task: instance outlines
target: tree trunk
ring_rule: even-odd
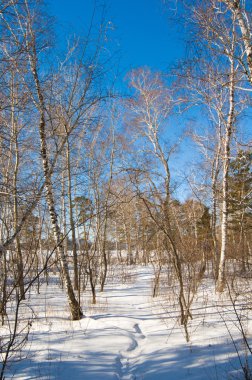
[[[78,291],[79,285],[78,264],[77,247],[76,240],[75,225],[73,215],[72,193],[71,171],[70,153],[69,138],[66,128],[65,127],[65,131],[67,135],[66,146],[67,171],[68,175],[68,188],[69,210],[69,217],[71,230],[72,244],[73,259],[74,271],[74,289]]]
[[[225,282],[225,268],[226,254],[227,242],[228,220],[228,177],[230,162],[230,147],[232,135],[234,124],[234,114],[235,104],[234,100],[235,90],[235,79],[234,56],[234,48],[231,53],[230,60],[230,72],[229,95],[229,111],[225,131],[223,151],[223,164],[222,187],[222,198],[221,221],[221,248],[219,265],[218,272],[218,277],[216,287],[217,291],[221,292],[224,288]]]
[[[212,184],[211,188],[212,192],[212,208],[211,225],[211,229],[213,244],[213,270],[215,279],[217,280],[218,276],[218,243],[216,230],[217,218],[217,185],[219,173],[220,160],[221,148],[221,144],[220,127],[219,125],[218,144],[217,151],[214,158],[212,165],[212,169],[211,178]]]
[[[17,185],[19,166],[19,154],[18,133],[17,126],[15,118],[15,103],[14,76],[12,73],[11,88],[11,115],[12,133],[14,142],[15,158],[15,164],[13,177],[14,207],[14,229],[16,230],[18,226],[18,208],[17,189]],[[17,284],[19,288],[20,292],[20,299],[23,300],[25,299],[24,280],[23,260],[19,235],[17,235],[15,239],[16,254],[17,272]]]
[[[32,30],[30,30],[33,43],[32,48],[32,55],[29,55],[31,71],[34,79],[38,100],[38,108],[40,117],[39,124],[40,145],[41,157],[42,158],[46,192],[46,199],[49,210],[55,241],[61,265],[63,276],[64,284],[66,291],[72,320],[79,320],[83,314],[79,304],[75,296],[70,277],[67,259],[64,250],[62,236],[59,225],[58,216],[56,212],[53,194],[52,182],[47,145],[45,128],[46,124],[45,118],[46,112],[46,108],[37,70],[37,58],[35,42],[35,37]],[[30,51],[30,45],[26,48]]]
[[[247,59],[248,71],[248,77],[251,84],[252,84],[252,46],[251,31],[251,27],[248,23],[248,18],[246,14],[245,7],[243,10],[241,7],[241,1],[239,0],[226,0],[226,4],[230,7],[234,14],[238,22],[240,29]]]

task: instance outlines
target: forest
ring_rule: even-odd
[[[66,41],[58,41],[54,17],[49,13],[43,0],[0,0],[0,302],[1,330],[0,341],[0,379],[66,379],[51,368],[51,374],[24,374],[23,362],[27,371],[27,345],[32,345],[30,337],[37,334],[39,323],[57,324],[61,314],[66,323],[77,324],[88,319],[97,322],[110,302],[105,293],[122,286],[134,286],[134,276],[144,274],[139,286],[148,285],[148,301],[162,310],[162,320],[168,318],[172,310],[176,310],[174,326],[179,326],[185,345],[193,344],[196,304],[202,296],[201,307],[218,302],[220,323],[235,352],[241,377],[199,375],[191,379],[252,379],[251,297],[252,281],[252,151],[251,147],[252,39],[252,4],[245,0],[196,0],[160,1],[170,21],[187,30],[186,55],[166,71],[158,71],[146,66],[130,68],[122,79],[115,56],[108,48],[113,31],[103,3],[93,7],[99,19],[92,20],[84,35],[69,35]],[[157,370],[148,374],[146,366],[138,376],[136,364],[130,371],[121,354],[117,357],[116,377],[101,375],[68,375],[68,379],[161,379]],[[51,309],[61,296],[60,310],[55,313],[46,310],[46,297],[56,295]],[[140,341],[143,330],[138,319],[133,328],[135,347]],[[228,306],[232,316],[227,322],[221,302]],[[164,377],[170,372],[168,364],[164,361]],[[176,373],[171,379],[184,379]],[[128,353],[136,348],[129,346]]]

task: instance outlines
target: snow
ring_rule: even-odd
[[[187,380],[242,379],[239,359],[234,344],[238,347],[243,361],[245,352],[239,331],[235,324],[236,320],[232,306],[226,295],[220,297],[214,293],[208,282],[203,283],[193,305],[193,318],[189,327],[191,341],[186,343],[183,330],[178,321],[179,315],[175,300],[173,306],[164,295],[153,299],[151,294],[153,275],[151,267],[140,267],[129,269],[130,275],[126,284],[121,284],[120,278],[108,285],[103,293],[98,293],[98,305],[91,305],[87,291],[84,295],[82,301],[85,317],[79,321],[69,321],[68,310],[64,293],[58,284],[42,285],[40,294],[36,294],[36,289],[32,290],[29,299],[23,309],[23,313],[26,318],[31,309],[35,316],[28,341],[19,354],[11,360],[6,375],[6,379],[46,379],[125,380]],[[233,343],[227,330],[232,331]]]

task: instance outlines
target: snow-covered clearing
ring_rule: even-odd
[[[30,303],[36,316],[33,322],[28,341],[16,361],[11,360],[6,379],[40,379],[107,380],[111,379],[126,380],[180,380],[189,379],[193,380],[242,379],[238,355],[227,331],[227,325],[231,329],[235,343],[240,344],[242,356],[245,351],[242,347],[240,334],[234,324],[235,320],[231,303],[225,295],[221,299],[216,296],[211,288],[202,286],[193,306],[193,320],[190,324],[191,343],[186,343],[182,327],[178,323],[178,312],[176,307],[169,306],[164,297],[158,297],[152,300],[151,291],[153,274],[151,267],[139,267],[130,270],[130,279],[123,285],[116,281],[107,286],[104,293],[99,293],[97,305],[90,305],[87,295],[83,300],[85,316],[82,320],[73,322],[68,319],[68,311],[64,293],[57,284],[43,285],[40,294],[36,294],[36,288],[31,292]]]

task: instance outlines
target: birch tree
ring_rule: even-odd
[[[52,183],[52,177],[50,171],[49,157],[46,139],[46,117],[47,109],[39,76],[37,64],[38,60],[37,52],[36,39],[32,24],[32,16],[27,5],[26,7],[26,12],[28,23],[26,30],[28,40],[26,36],[26,46],[28,51],[29,63],[35,86],[37,98],[37,105],[39,113],[39,129],[41,152],[41,156],[43,163],[43,167],[45,182],[46,194],[46,198],[50,214],[51,221],[54,233],[55,241],[59,255],[62,269],[64,282],[67,293],[71,316],[74,321],[80,319],[83,314],[79,304],[75,296],[71,280],[66,256],[64,250],[62,233],[61,233],[57,214],[55,206]]]
[[[64,252],[63,243],[63,237],[60,230],[58,217],[55,206],[55,202],[52,183],[52,172],[49,157],[46,126],[47,122],[47,109],[45,97],[45,92],[40,77],[40,70],[39,65],[41,52],[48,45],[45,36],[45,30],[36,30],[38,18],[42,21],[37,2],[30,2],[26,1],[18,6],[12,4],[13,19],[11,23],[6,20],[5,26],[11,40],[12,37],[16,45],[21,46],[24,53],[22,58],[27,60],[27,72],[20,70],[24,68],[19,66],[19,62],[16,62],[16,70],[23,80],[30,92],[30,95],[36,107],[38,114],[38,125],[37,129],[40,140],[40,151],[43,169],[46,194],[46,198],[50,214],[51,221],[54,233],[55,242],[60,259],[64,280],[65,286],[67,293],[71,316],[73,320],[79,319],[82,315],[81,309],[75,297],[70,277],[67,260]]]
[[[217,281],[217,290],[222,291],[225,283],[225,264],[227,253],[228,223],[229,215],[228,200],[228,176],[232,151],[232,142],[238,126],[238,116],[246,106],[246,99],[243,97],[241,85],[244,79],[244,75],[240,67],[240,62],[243,56],[243,47],[240,43],[239,36],[237,30],[238,14],[234,12],[232,13],[228,10],[218,12],[218,3],[213,2],[209,5],[205,5],[194,10],[194,15],[201,32],[205,39],[210,58],[215,66],[217,58],[224,63],[220,76],[225,95],[222,109],[220,114],[218,107],[217,108],[221,129],[220,141],[221,173],[221,203],[220,216],[221,220],[220,229],[221,236],[220,243],[220,251]]]
[[[226,4],[227,8],[231,10],[233,14],[233,16],[236,20],[236,22],[239,26],[240,31],[243,45],[244,45],[245,59],[243,57],[239,57],[249,81],[252,85],[252,28],[251,7],[248,2],[239,0],[224,0],[223,2]]]

